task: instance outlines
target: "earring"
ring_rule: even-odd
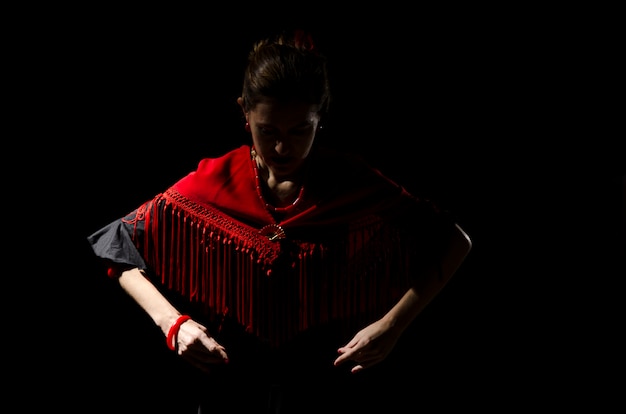
[[[251,131],[250,126],[248,122],[246,122],[244,127],[247,132],[250,132]]]

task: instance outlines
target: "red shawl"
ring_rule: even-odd
[[[302,199],[293,213],[277,222],[267,210],[255,189],[255,179],[249,146],[242,146],[221,157],[201,160],[197,169],[139,209],[136,219],[144,220],[144,237],[134,236],[134,241],[148,264],[155,271],[163,285],[200,305],[208,316],[214,318],[226,315],[234,318],[250,332],[277,346],[310,327],[333,321],[348,321],[356,327],[380,317],[400,298],[418,274],[417,264],[428,257],[438,243],[432,238],[441,233],[441,214],[430,203],[412,197],[402,188],[356,159],[318,150],[311,155],[309,176]]]

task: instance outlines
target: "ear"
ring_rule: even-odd
[[[247,122],[248,120],[248,115],[244,107],[243,97],[238,97],[237,99],[237,103],[240,107],[241,108],[246,120]]]

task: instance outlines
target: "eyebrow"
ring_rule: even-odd
[[[304,121],[294,126],[289,128],[290,129],[298,129],[303,128],[310,127],[314,124],[313,123],[308,121]],[[270,123],[261,122],[257,122],[257,125],[261,127],[266,127],[275,128],[275,125]]]

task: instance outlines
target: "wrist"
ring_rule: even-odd
[[[175,351],[177,347],[177,343],[178,333],[182,324],[192,318],[188,315],[183,315],[178,316],[178,317],[170,327],[167,333],[166,340],[167,345],[170,350]]]

